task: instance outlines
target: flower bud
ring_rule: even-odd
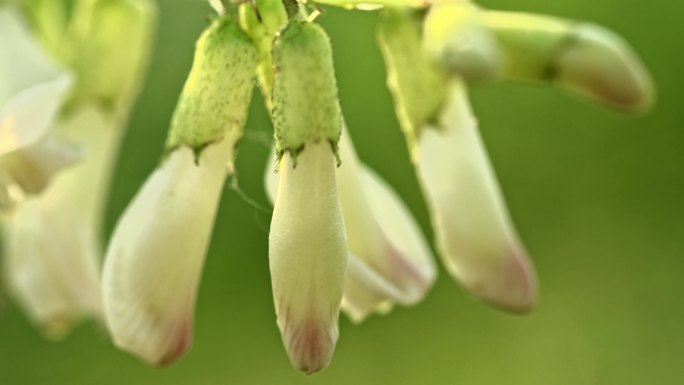
[[[251,95],[253,78],[257,60],[256,50],[235,22],[227,16],[213,23],[198,42],[194,64],[177,106],[170,131],[164,160],[149,178],[121,217],[113,233],[107,253],[103,275],[104,305],[107,324],[116,345],[139,356],[151,364],[167,365],[179,358],[191,344],[195,301],[201,273],[218,203],[227,174],[232,171],[236,143],[241,139]]]
[[[424,129],[419,139],[420,158],[417,164],[418,175],[431,216],[438,249],[449,272],[475,296],[496,307],[516,313],[528,312],[536,302],[537,289],[534,269],[508,215],[504,201],[478,132],[476,121],[472,115],[465,90],[461,83],[453,81],[447,103],[436,126]]]
[[[552,17],[521,13],[481,11],[483,24],[494,33],[507,59],[507,65],[503,74],[505,78],[518,81],[538,82],[550,82],[596,102],[627,111],[645,111],[652,105],[654,94],[653,83],[647,70],[635,52],[620,36],[604,28],[588,23],[580,23]]]
[[[350,252],[342,308],[354,322],[361,322],[374,312],[383,314],[391,310],[394,304],[413,305],[422,299],[436,277],[436,271],[430,249],[412,215],[394,191],[378,176],[358,160],[347,132],[344,128],[340,141],[340,157],[345,160],[337,170],[336,177],[347,237],[347,244]],[[265,179],[266,191],[274,203],[278,185],[278,177],[268,168]],[[275,161],[274,155],[269,165]]]
[[[221,143],[209,145],[196,160],[192,149],[185,147],[175,150],[149,178],[118,221],[108,248],[103,273],[103,296],[107,324],[115,344],[120,348],[135,354],[151,364],[163,366],[172,363],[189,348],[192,338],[194,305],[200,277],[217,207],[227,172],[226,163],[231,161],[234,142],[227,140]]]
[[[338,199],[335,178],[335,157],[330,144],[324,141],[309,143],[300,153],[295,168],[293,155],[288,152],[282,159],[280,167],[280,181],[269,236],[269,258],[273,292],[278,324],[288,354],[292,363],[297,369],[309,374],[319,371],[327,366],[331,358],[338,335],[338,315],[344,287],[347,253],[344,225]]]
[[[580,24],[573,27],[573,42],[568,44],[564,50],[558,54],[555,64],[559,83],[571,91],[592,100],[623,110],[643,111],[647,110],[652,106],[655,92],[653,83],[647,70],[639,58],[622,38],[613,32],[592,24]]]
[[[448,71],[471,80],[478,80],[492,78],[498,74],[503,63],[501,55],[497,42],[492,34],[481,22],[480,11],[477,6],[469,2],[445,2],[431,5],[424,22],[424,35],[423,40],[427,51],[434,58]]]
[[[310,374],[325,368],[330,361],[338,336],[338,319],[347,261],[346,239],[335,179],[335,164],[340,133],[341,117],[329,38],[318,25],[293,17],[288,24],[279,34],[273,46],[274,77],[272,109],[277,155],[280,161],[280,179],[269,236],[269,258],[273,293],[278,325],[290,360],[297,369]]]
[[[554,17],[512,12],[487,11],[469,3],[451,2],[433,5],[425,22],[425,40],[427,48],[446,70],[453,71],[469,80],[499,79],[538,84],[552,84],[595,102],[626,111],[646,111],[652,105],[655,91],[650,75],[638,56],[622,38],[610,30],[588,23],[575,22]]]

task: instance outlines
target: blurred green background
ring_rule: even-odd
[[[112,347],[103,330],[89,323],[80,327],[61,344],[44,341],[16,308],[5,300],[0,309],[0,385],[103,384],[521,384],[684,385],[684,128],[684,56],[680,44],[684,31],[680,17],[684,3],[672,1],[613,0],[481,1],[487,7],[539,12],[593,21],[615,29],[629,40],[651,68],[660,92],[656,109],[647,117],[633,118],[585,104],[551,89],[509,85],[480,87],[472,91],[474,107],[480,120],[484,137],[515,222],[537,265],[541,283],[541,300],[536,312],[523,318],[501,314],[473,300],[443,272],[428,298],[414,309],[397,308],[390,316],[374,317],[358,327],[341,317],[341,336],[333,362],[326,371],[307,378],[291,368],[280,341],[272,306],[267,259],[267,238],[270,210],[262,186],[271,129],[260,97],[256,91],[248,126],[248,135],[239,151],[237,180],[225,190],[206,266],[197,308],[195,341],[192,350],[174,366],[163,370],[151,368]],[[385,73],[373,35],[377,14],[329,9],[319,18],[333,40],[342,106],[359,154],[398,190],[431,238],[426,210],[410,166],[385,83]],[[201,0],[160,0],[161,20],[157,46],[145,90],[135,111],[114,182],[107,231],[159,159],[169,118],[191,62],[194,41],[204,26],[211,9]]]

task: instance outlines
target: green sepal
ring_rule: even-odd
[[[292,19],[276,38],[273,48],[274,83],[272,101],[272,117],[275,131],[276,150],[279,160],[285,152],[289,152],[295,161],[297,156],[308,143],[327,141],[331,144],[335,155],[341,131],[341,110],[339,102],[330,41],[324,30],[316,24],[296,19]]]
[[[197,157],[207,145],[220,141],[227,136],[236,142],[242,137],[253,87],[254,72],[258,61],[258,51],[249,38],[241,29],[238,22],[230,16],[224,16],[215,19],[202,35],[197,43],[193,65],[174,112],[165,148],[167,154],[180,146],[192,147]]]
[[[379,44],[387,70],[387,81],[388,87],[393,97],[397,118],[404,133],[413,156],[415,156],[416,143],[421,130],[429,123],[435,120],[446,98],[447,92],[447,75],[438,65],[431,61],[422,44],[420,15],[411,10],[388,8],[383,11],[380,19],[377,33]]]

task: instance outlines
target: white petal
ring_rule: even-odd
[[[35,142],[39,138],[51,127],[74,82],[73,76],[59,67],[48,55],[23,23],[20,14],[11,6],[0,7],[0,59],[0,95],[0,155]]]
[[[93,243],[94,239],[91,229],[81,226],[77,207],[73,207],[74,211],[57,213],[46,210],[41,201],[31,200],[21,205],[9,220],[5,220],[6,250],[5,268],[10,289],[15,298],[27,313],[28,317],[42,329],[51,338],[61,338],[76,322],[85,317],[100,318],[99,273],[97,245]]]
[[[64,74],[56,79],[36,85],[21,92],[0,108],[0,155],[33,144],[47,132],[54,124],[60,109],[73,83],[73,78],[68,74]]]
[[[358,161],[346,128],[340,140],[340,154],[342,162],[336,173],[349,250],[352,254],[344,293],[343,310],[356,322],[361,322],[373,312],[386,313],[395,303],[413,305],[422,299],[436,278],[436,269],[430,248],[409,210],[394,191],[375,173]],[[265,181],[267,195],[273,202],[278,186],[278,179],[271,166],[275,161],[275,154],[271,155]]]
[[[0,182],[0,188],[7,190],[17,187],[23,195],[36,194],[42,191],[56,174],[64,168],[74,163],[83,157],[82,149],[78,146],[55,134],[46,136],[34,144],[7,154],[0,156],[0,168],[8,177],[6,181]]]
[[[439,128],[425,128],[419,137],[420,157],[418,164],[418,175],[430,210],[438,248],[449,271],[473,294],[491,304],[513,312],[524,312],[529,310],[536,300],[536,280],[534,270],[509,218],[506,207],[477,129],[477,125],[470,109],[464,87],[459,83],[454,83],[446,108],[441,117]]]
[[[309,143],[299,155],[295,167],[289,153],[285,154],[280,169],[280,182],[269,235],[269,257],[274,299],[278,322],[286,349],[292,363],[296,368],[309,374],[323,369],[330,361],[338,335],[338,316],[344,285],[347,255],[343,221],[336,189],[335,174],[335,160],[330,144],[324,141],[317,143]]]
[[[194,306],[205,256],[210,238],[216,210],[228,170],[227,163],[232,160],[234,142],[233,138],[204,148],[197,164],[193,150],[184,146],[174,151],[148,179],[121,217],[114,231],[107,253],[103,275],[104,304],[107,323],[115,344],[122,349],[135,354],[151,364],[164,365],[172,363],[190,347],[192,336]]]
[[[359,323],[366,319],[371,313],[375,312],[381,314],[388,313],[393,307],[396,300],[402,298],[402,294],[398,289],[379,274],[365,262],[361,260],[353,254],[349,254],[349,258],[344,293],[342,304],[342,309],[351,319],[354,323]]]
[[[429,247],[410,212],[392,189],[374,173],[358,161],[347,132],[345,131],[340,141],[340,155],[343,163],[338,169],[337,175],[350,252],[357,256],[389,284],[395,288],[399,296],[385,298],[376,305],[380,310],[386,310],[386,301],[410,305],[415,304],[423,298],[436,276],[436,270]],[[345,291],[345,304],[356,304],[357,313],[362,308],[352,292]],[[374,309],[366,307],[367,314]],[[366,299],[365,304],[370,305]]]
[[[14,297],[34,323],[42,327],[49,336],[61,337],[78,321],[85,317],[102,318],[99,272],[99,262],[101,254],[100,231],[102,216],[112,161],[115,155],[118,134],[115,127],[118,122],[103,115],[96,109],[83,109],[64,122],[62,129],[66,132],[85,132],[80,138],[87,151],[84,161],[62,172],[40,196],[28,198],[12,212],[4,214],[4,227],[6,238],[4,266],[9,288]]]

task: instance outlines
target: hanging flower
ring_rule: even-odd
[[[394,304],[413,305],[424,297],[436,276],[436,270],[429,247],[410,212],[390,186],[365,165],[359,162],[346,129],[340,140],[340,155],[344,161],[337,169],[336,177],[344,220],[348,248],[350,252],[342,308],[353,321],[360,322],[374,312],[382,314],[390,311]],[[269,167],[266,173],[266,187],[271,201],[275,202],[278,185],[278,177]],[[274,153],[268,165],[275,163]]]
[[[177,106],[169,134],[164,159],[142,187],[117,223],[108,248],[103,274],[104,303],[107,325],[116,345],[139,356],[150,364],[165,365],[172,363],[189,348],[192,340],[194,306],[202,268],[218,204],[226,177],[232,172],[235,145],[241,139],[252,90],[251,80],[256,66],[256,49],[230,17],[215,20],[198,41],[193,67]]]
[[[294,1],[267,0],[240,4],[209,0],[219,15],[198,41],[194,63],[174,114],[163,158],[119,220],[109,246],[103,274],[104,308],[107,325],[116,345],[155,365],[171,364],[189,348],[192,338],[195,302],[214,219],[226,177],[232,173],[252,91],[252,78],[257,79],[274,127],[276,173],[266,178],[274,208],[269,237],[269,263],[276,319],[286,351],[294,367],[310,375],[329,365],[339,334],[338,317],[342,309],[357,323],[373,313],[386,313],[396,304],[413,305],[423,298],[437,275],[428,245],[410,213],[390,187],[359,161],[343,125],[329,37],[314,21],[319,12]],[[380,20],[378,35],[396,111],[430,213],[436,247],[449,273],[477,298],[511,313],[529,312],[537,300],[537,282],[533,266],[511,221],[469,105],[465,80],[518,80],[556,85],[602,103],[631,111],[647,107],[651,99],[650,79],[628,47],[603,30],[580,27],[562,20],[482,10],[467,1],[443,1],[433,6],[414,0],[380,0],[370,6],[386,7]],[[369,6],[354,0],[325,0],[330,4],[365,8]],[[116,82],[102,80],[102,89],[115,90]],[[432,7],[427,13],[411,9]],[[78,97],[92,94],[85,88]],[[528,36],[545,37],[537,42]],[[609,66],[620,70],[607,73]]]

